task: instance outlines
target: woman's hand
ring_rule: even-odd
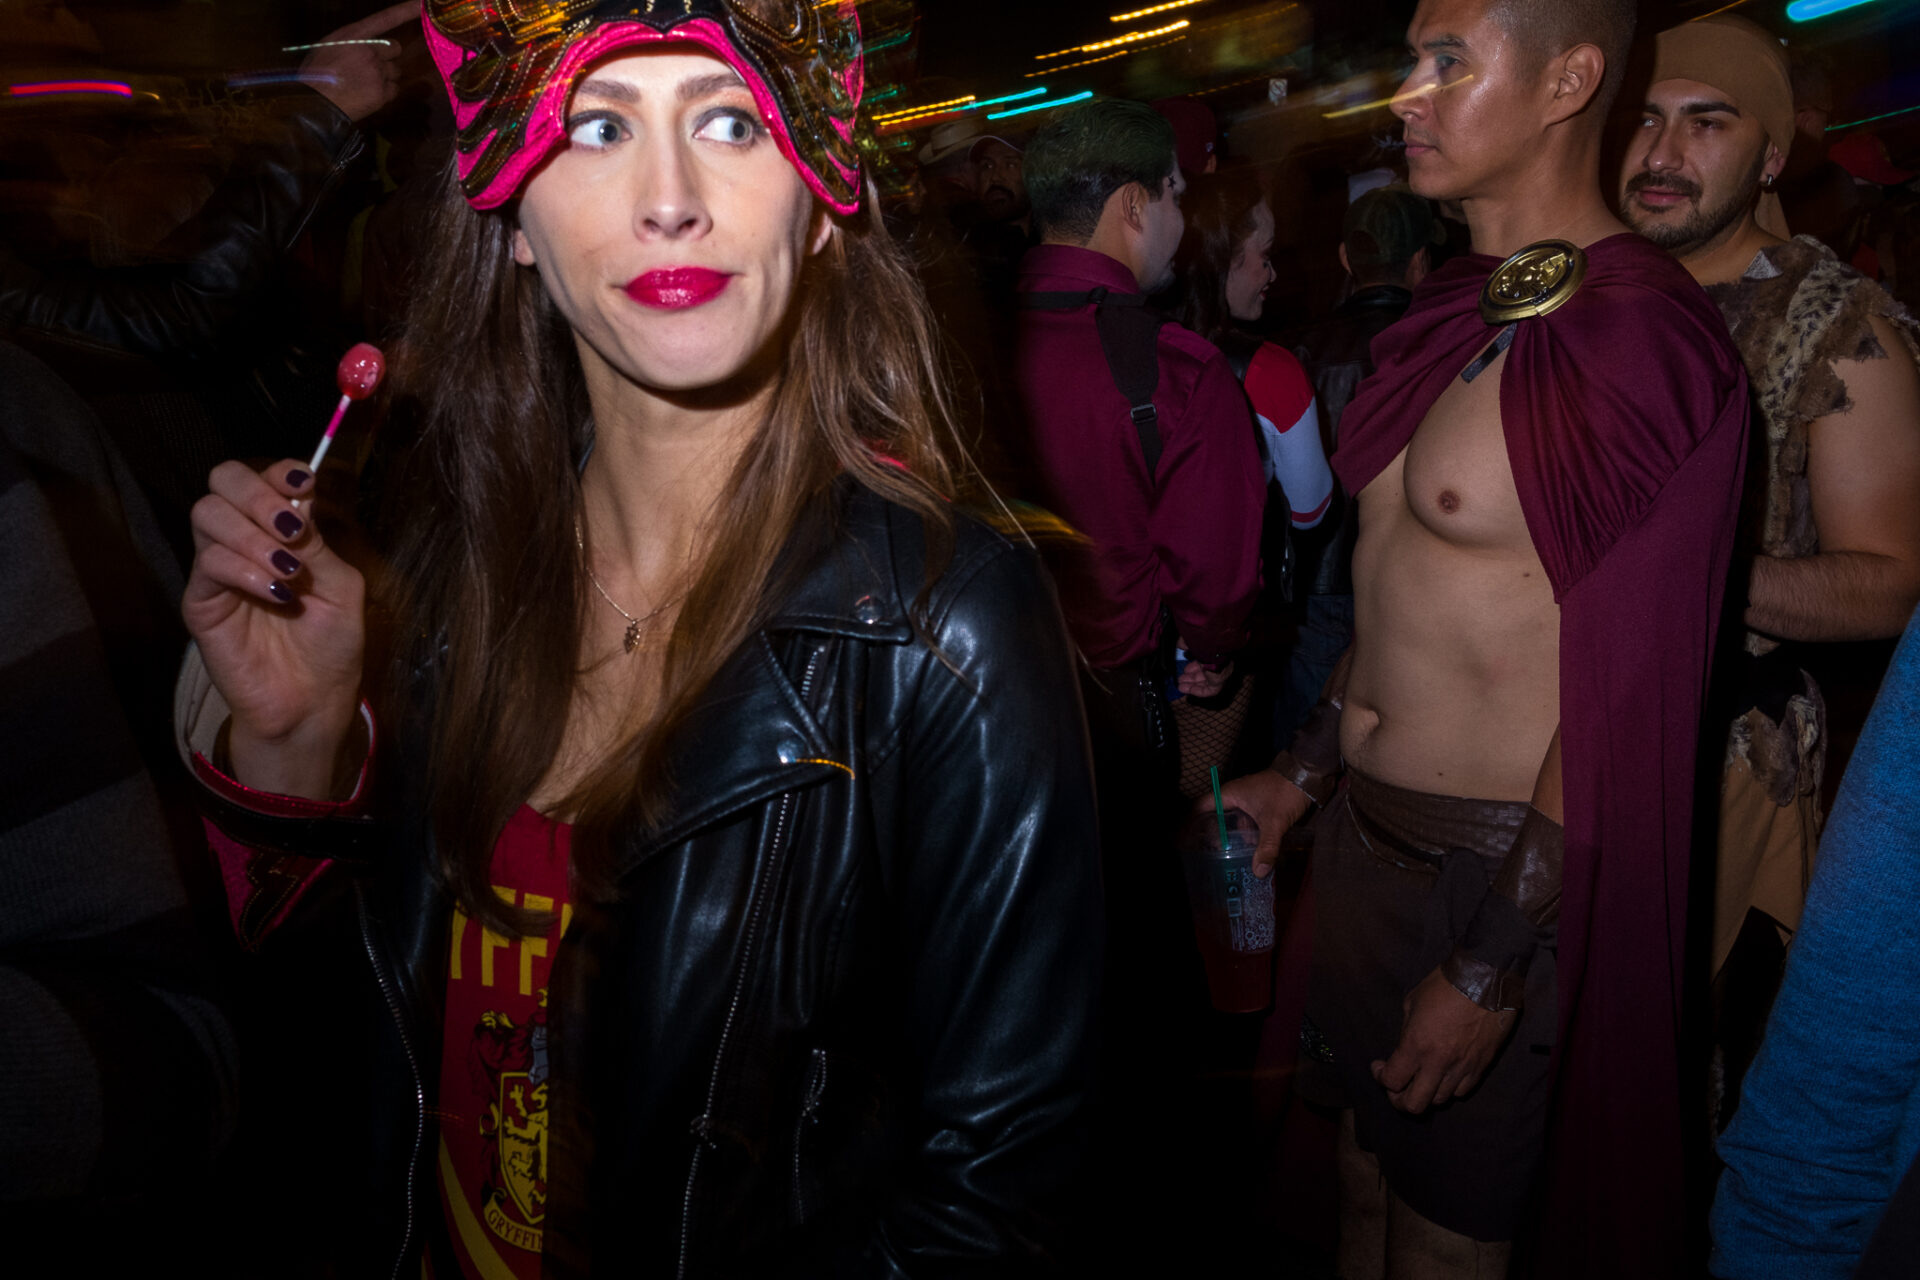
[[[302,462],[284,461],[258,473],[237,462],[223,463],[210,474],[210,493],[194,506],[191,519],[196,555],[182,604],[182,617],[231,712],[230,753],[234,775],[246,785],[276,794],[331,800],[337,763],[357,712],[364,649],[363,580],[359,572],[329,550],[309,518],[289,500],[312,489],[313,479]]]

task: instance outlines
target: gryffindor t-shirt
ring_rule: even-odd
[[[438,1186],[448,1229],[464,1275],[475,1280],[534,1280],[539,1276],[547,1191],[547,1088],[549,1069],[546,1011],[547,975],[572,911],[566,900],[571,828],[523,806],[509,821],[496,848],[490,877],[493,890],[504,902],[553,916],[544,933],[511,940],[481,927],[456,908],[453,919],[439,1096]]]

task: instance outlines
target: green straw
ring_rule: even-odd
[[[1221,847],[1223,854],[1228,853],[1229,849],[1221,789],[1219,768],[1213,765],[1210,769],[1216,816],[1220,837]]]

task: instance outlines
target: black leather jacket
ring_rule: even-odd
[[[1294,349],[1313,383],[1327,455],[1331,458],[1337,449],[1341,419],[1362,381],[1375,370],[1370,348],[1373,338],[1399,320],[1411,304],[1411,291],[1395,285],[1372,285],[1358,290],[1327,319],[1302,334]],[[1310,595],[1352,594],[1351,559],[1357,536],[1357,504],[1336,485],[1335,506],[1318,528],[1296,537],[1300,560],[1298,572]]]
[[[680,810],[659,830],[627,841],[618,902],[578,907],[549,978],[553,1062],[546,1271],[561,1275],[1005,1275],[1049,1268],[1047,1207],[1073,1175],[1090,1075],[1101,949],[1100,884],[1090,766],[1070,647],[1052,587],[1033,553],[969,521],[927,602],[928,636],[917,633],[909,613],[925,574],[918,518],[846,485],[828,504],[836,529],[798,589],[726,667],[675,755]],[[416,831],[355,886],[363,943],[386,1009],[373,1187],[362,1197],[383,1263],[415,1275],[421,1241],[441,1231],[427,1112],[438,1075],[451,902],[433,880]],[[213,819],[255,849],[378,849],[380,824],[270,820],[215,803]]]
[[[48,271],[0,245],[0,326],[78,336],[124,351],[158,357],[209,350],[239,317],[300,237],[317,208],[364,147],[358,127],[325,97],[303,86],[280,93],[257,95],[250,105],[260,117],[256,139],[236,162],[233,172],[198,213],[170,237],[165,247],[171,262],[104,269],[61,268]]]

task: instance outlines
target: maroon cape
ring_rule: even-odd
[[[1544,1275],[1646,1278],[1681,1274],[1686,1262],[1679,1037],[1696,747],[1739,504],[1748,425],[1746,377],[1719,310],[1677,262],[1636,235],[1622,233],[1588,247],[1589,271],[1577,295],[1548,316],[1521,321],[1501,377],[1500,398],[1508,455],[1527,525],[1560,607],[1560,693],[1566,844],[1558,949],[1559,1036],[1539,1268]],[[1374,340],[1377,371],[1347,408],[1334,467],[1349,493],[1360,493],[1405,447],[1439,396],[1497,334],[1477,313],[1478,293],[1500,260],[1475,255],[1449,263],[1426,280],[1404,320]]]

